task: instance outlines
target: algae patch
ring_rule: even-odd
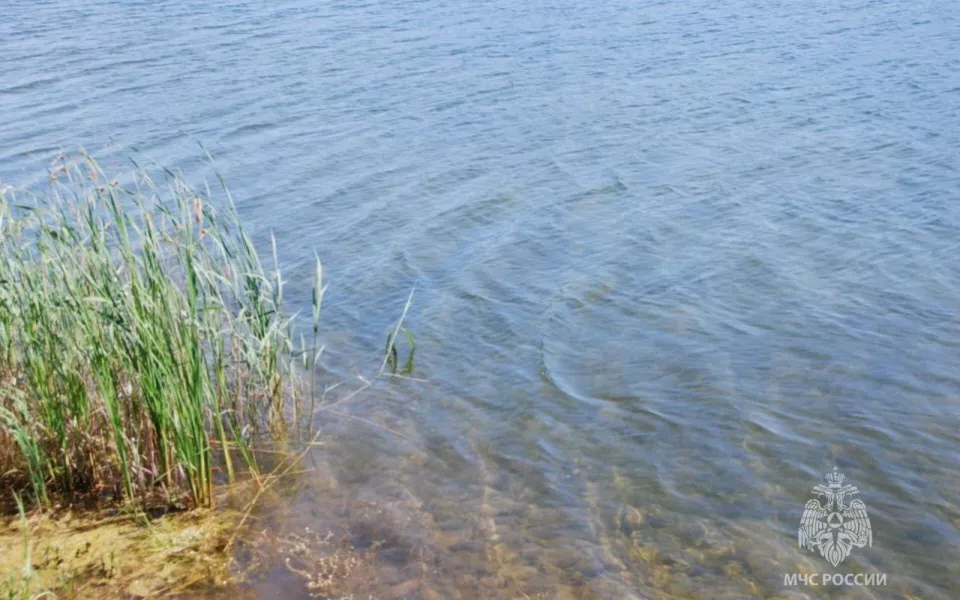
[[[194,585],[226,584],[228,560],[226,543],[237,520],[235,514],[224,511],[196,511],[172,513],[153,519],[119,516],[105,517],[66,513],[55,515],[38,514],[25,518],[13,518],[0,522],[0,598],[54,597],[59,598],[98,598],[161,597],[180,592]]]

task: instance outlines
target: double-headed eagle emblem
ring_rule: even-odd
[[[821,555],[835,567],[849,555],[853,547],[861,548],[872,545],[872,530],[865,504],[858,498],[851,498],[860,491],[856,486],[843,484],[845,477],[835,466],[833,471],[825,475],[827,486],[820,484],[814,487],[812,491],[817,497],[806,502],[798,533],[799,547],[813,551],[818,550]],[[825,499],[823,504],[820,500],[821,496]]]

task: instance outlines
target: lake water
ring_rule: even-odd
[[[377,371],[384,342],[414,284],[417,291],[405,323],[416,337],[416,379],[383,382],[322,422],[324,446],[309,454],[313,465],[258,516],[272,533],[336,532],[375,563],[356,598],[958,598],[960,587],[960,11],[948,0],[599,2],[301,1],[0,1],[0,174],[6,184],[35,184],[58,151],[84,145],[111,169],[134,148],[198,181],[213,178],[197,141],[209,148],[264,250],[272,230],[288,281],[288,307],[306,309],[315,249],[326,265],[330,286],[324,307],[327,383]],[[796,543],[805,501],[835,465],[858,487],[872,523],[873,547],[858,548],[836,568]],[[885,586],[785,587],[784,573],[886,573]],[[245,590],[255,598],[307,598],[303,580],[280,564]]]

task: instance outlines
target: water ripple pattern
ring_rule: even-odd
[[[407,323],[417,336],[418,375],[430,383],[398,385],[383,402],[363,401],[363,414],[407,433],[408,441],[351,421],[331,430],[339,454],[324,454],[330,486],[290,499],[301,525],[322,506],[353,507],[340,517],[385,539],[380,597],[466,598],[799,597],[960,598],[960,15],[954,2],[732,0],[551,2],[453,1],[0,0],[0,176],[6,184],[40,185],[45,165],[61,150],[82,145],[114,166],[133,148],[198,180],[213,177],[197,141],[209,148],[261,242],[275,231],[292,304],[306,300],[315,248],[331,274],[323,324],[331,365],[378,364],[383,341],[414,281],[419,291]],[[836,464],[858,485],[873,519],[874,543],[843,564],[848,571],[889,573],[883,589],[785,590],[783,573],[824,571],[828,563],[796,547],[796,531],[809,490]],[[371,525],[356,508],[386,497],[400,516]]]

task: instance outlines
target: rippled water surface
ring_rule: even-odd
[[[309,539],[309,531],[346,536],[359,563],[373,561],[354,597],[388,598],[956,598],[960,596],[960,17],[955,2],[835,1],[624,2],[394,1],[0,1],[0,175],[7,184],[36,184],[59,149],[84,145],[112,168],[134,148],[198,181],[213,178],[197,140],[209,148],[261,243],[274,231],[292,306],[305,306],[315,249],[329,270],[323,334],[331,381],[377,370],[385,338],[414,283],[418,289],[406,323],[417,338],[415,381],[388,381],[322,420],[324,446],[311,453],[312,466],[258,517],[272,529]],[[873,546],[859,549],[837,568],[797,545],[797,527],[811,489],[836,465],[858,486],[873,523]],[[784,588],[784,573],[886,573],[883,587]],[[279,565],[246,590],[256,597],[308,597],[301,577]]]

